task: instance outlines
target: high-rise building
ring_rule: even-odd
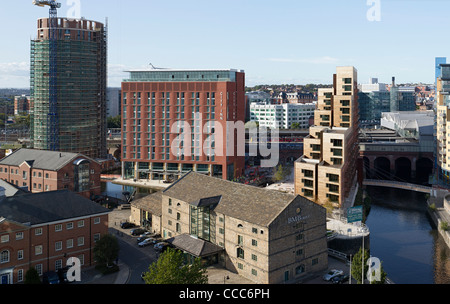
[[[450,64],[441,64],[441,73],[437,80],[437,100],[436,131],[436,140],[437,146],[436,161],[438,180],[446,186],[450,186],[450,156],[447,151],[447,147],[450,147],[450,137],[448,134],[450,131]]]
[[[37,21],[37,38],[31,41],[31,141],[34,149],[80,153],[93,158],[106,158],[107,154],[106,143],[106,84],[107,30],[103,23],[82,19],[77,20],[73,19],[57,18],[56,43],[56,68],[57,72],[56,83],[57,98],[56,125],[50,122],[49,117],[54,114],[50,108],[50,79],[49,75],[50,63],[49,41],[50,37],[49,18],[42,18]],[[50,140],[49,133],[56,137]],[[56,132],[52,133],[52,128],[57,128]]]
[[[238,136],[245,140],[244,130],[238,133],[236,128],[227,128],[227,123],[244,125],[245,115],[245,73],[240,70],[181,70],[153,68],[149,70],[138,70],[130,71],[130,78],[122,82],[122,177],[126,179],[176,179],[184,173],[193,171],[228,179],[232,179],[241,175],[245,166],[245,153],[238,152]],[[240,149],[245,147],[245,143],[241,142]]]
[[[359,117],[363,124],[367,121],[376,121],[379,123],[383,112],[414,111],[416,108],[416,98],[415,87],[398,87],[395,83],[395,78],[392,76],[392,83],[388,91],[385,84],[372,83],[366,84],[362,84],[358,93]]]
[[[317,108],[315,112],[315,125],[310,128],[310,133],[304,140],[304,154],[295,163],[295,193],[314,201],[319,204],[323,205],[329,202],[338,207],[342,207],[345,201],[349,198],[356,183],[356,167],[358,156],[358,113],[357,72],[354,67],[337,67],[337,72],[333,78],[333,88],[319,89]]]
[[[441,64],[446,64],[446,57],[436,57],[435,60],[435,84],[437,80],[441,75]]]

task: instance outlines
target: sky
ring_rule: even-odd
[[[419,82],[434,83],[434,57],[450,57],[450,40],[447,35],[450,24],[450,1],[440,0],[277,0],[188,0],[155,1],[143,0],[58,0],[63,5],[58,11],[59,17],[78,16],[101,22],[108,20],[108,87],[119,87],[122,80],[128,77],[127,69],[148,68],[150,63],[156,67],[185,69],[216,69],[231,68],[245,70],[247,87],[262,84],[283,84],[332,83],[332,76],[338,66],[354,66],[358,71],[358,83],[367,83],[370,77],[378,78],[380,82],[389,83],[394,75],[397,83]],[[30,40],[36,38],[37,18],[48,17],[48,7],[43,8],[32,5],[32,0],[2,0],[0,11],[0,23],[2,30],[2,38],[0,44],[0,88],[29,88]]]

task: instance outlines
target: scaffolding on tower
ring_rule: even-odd
[[[57,56],[58,52],[57,47],[57,10],[62,5],[54,0],[34,0],[33,4],[40,7],[49,6],[49,33],[50,31],[49,40],[49,110],[47,118],[47,124],[48,128],[47,133],[47,149],[53,151],[59,151],[59,128],[57,80]]]

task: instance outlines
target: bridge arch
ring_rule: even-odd
[[[364,177],[370,179],[372,174],[370,166],[370,161],[368,157],[364,156],[363,159],[363,167]]]
[[[433,161],[426,157],[421,157],[423,158],[419,158],[416,162],[416,180],[417,182],[422,184],[424,183],[428,184],[429,178],[429,177],[432,173],[434,164]]]
[[[395,160],[395,177],[403,181],[410,181],[411,179],[411,165],[412,163],[410,159],[406,157],[400,157]]]
[[[391,169],[391,164],[389,159],[385,157],[377,157],[374,162],[374,170],[372,173],[372,178],[377,179],[390,179],[391,175],[390,171]]]

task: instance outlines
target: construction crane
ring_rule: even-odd
[[[34,5],[42,7],[48,6],[50,7],[49,12],[49,112],[47,118],[47,150],[55,151],[59,151],[59,121],[57,105],[58,105],[57,90],[57,9],[61,7],[61,3],[59,3],[54,0],[33,0]]]

